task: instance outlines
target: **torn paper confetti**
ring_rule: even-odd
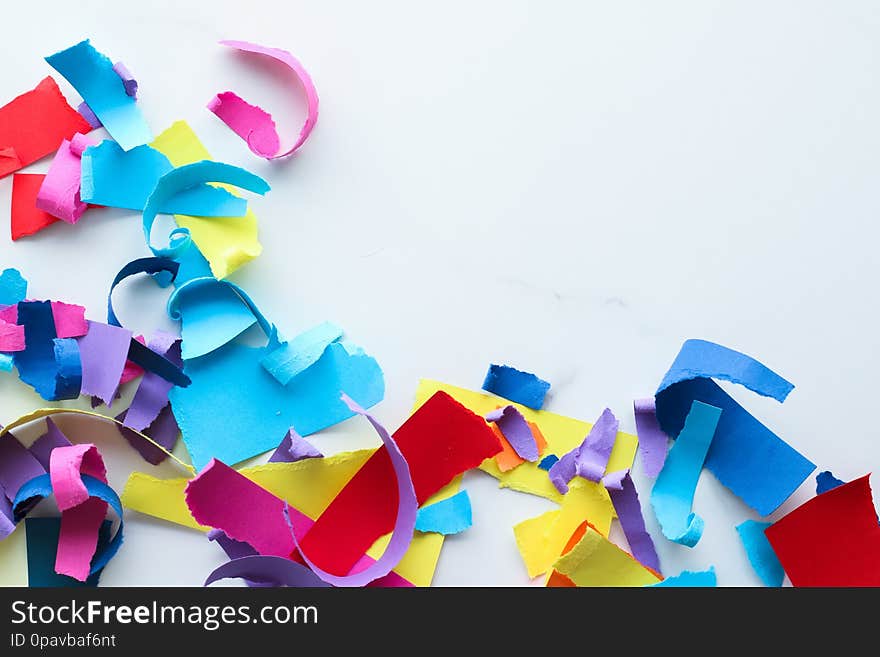
[[[473,523],[470,499],[466,491],[461,491],[448,499],[420,508],[416,518],[415,529],[421,532],[433,532],[445,535],[456,534],[468,529]]]
[[[525,419],[514,406],[509,405],[486,414],[486,421],[497,425],[503,436],[513,449],[518,457],[524,461],[536,462],[540,456],[539,447],[534,435]]]
[[[75,134],[71,139],[62,141],[38,192],[36,199],[36,207],[41,210],[70,224],[75,224],[81,217],[87,208],[87,203],[81,199],[81,156],[83,149],[94,143],[92,139],[81,134]]]
[[[644,474],[649,477],[654,478],[658,475],[662,468],[666,458],[669,439],[659,426],[656,415],[655,398],[650,398],[634,400],[634,412],[642,464]]]
[[[562,456],[549,470],[549,478],[558,491],[563,494],[567,491],[569,482],[576,476],[581,476],[591,481],[596,482],[600,481],[604,475],[617,436],[619,423],[611,411],[606,408],[583,441],[580,445]]]
[[[651,503],[664,535],[670,540],[692,548],[701,538],[704,526],[704,520],[692,510],[693,499],[702,468],[722,413],[720,409],[695,400],[677,440],[670,450],[663,468],[658,476],[651,493]]]
[[[36,198],[45,178],[45,174],[35,174],[15,173],[13,177],[12,200],[10,214],[11,237],[13,241],[36,233],[58,221],[56,217],[36,207]]]
[[[490,364],[489,369],[482,385],[482,389],[514,402],[521,404],[535,410],[541,410],[545,397],[551,386],[548,382],[531,373],[522,371],[506,365]]]
[[[216,115],[247,143],[252,152],[261,157],[271,160],[292,155],[307,140],[317,122],[319,102],[317,92],[309,74],[299,61],[290,53],[281,49],[268,47],[243,41],[225,40],[218,43],[242,51],[267,56],[287,66],[297,78],[305,93],[307,102],[307,117],[298,137],[294,144],[282,153],[280,142],[273,119],[269,113],[248,103],[232,92],[224,92],[214,97],[208,104],[208,109]]]
[[[661,573],[660,564],[652,538],[646,529],[638,494],[629,472],[625,471],[604,478],[603,482],[607,489],[632,554],[639,562],[656,572]]]
[[[704,571],[692,571],[686,570],[675,576],[670,577],[650,586],[663,588],[674,587],[696,588],[697,587],[717,587],[717,579],[714,567],[711,567]]]
[[[626,586],[642,586],[657,583],[661,578],[645,567],[598,532],[594,528],[587,526],[584,536],[570,551],[555,562],[554,569],[569,578],[578,587]]]
[[[110,134],[125,151],[152,141],[152,134],[134,98],[128,95],[122,80],[114,69],[111,60],[96,50],[87,39],[79,43],[45,58],[50,65],[70,82]],[[77,114],[85,125],[85,120]]]
[[[782,402],[792,389],[793,385],[751,357],[716,344],[701,340],[687,340],[658,388],[656,395],[657,417],[662,428],[670,436],[677,436],[695,399],[723,410],[705,466],[730,490],[761,515],[770,515],[809,475],[816,466],[782,440],[739,405],[711,379],[716,378],[745,386],[749,390]]]
[[[770,544],[765,535],[765,530],[772,524],[748,519],[736,527],[738,533],[749,561],[755,571],[765,586],[770,587],[781,587],[784,579],[784,571]]]
[[[0,179],[56,151],[63,140],[72,138],[77,132],[86,133],[92,129],[87,121],[67,102],[53,78],[47,76],[31,91],[26,92],[0,108]]]

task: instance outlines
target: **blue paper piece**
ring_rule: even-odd
[[[57,365],[56,386],[56,396],[60,399],[76,398],[80,394],[83,371],[78,340],[71,338],[53,338],[53,344],[55,359]]]
[[[747,520],[736,527],[750,563],[765,586],[770,587],[782,587],[784,576],[784,570],[764,532],[772,523]]]
[[[0,370],[8,372],[12,370],[14,363],[14,357],[10,354],[0,353]]]
[[[55,325],[50,301],[28,301],[18,303],[18,322],[25,327],[26,349],[15,353],[13,358],[21,380],[34,388],[45,400],[52,401],[77,398],[79,394],[79,386],[75,375],[75,369],[70,361],[73,348],[63,340],[56,341]],[[62,360],[61,365],[56,358],[56,353]]]
[[[467,491],[463,490],[455,495],[439,502],[420,508],[417,513],[415,529],[421,532],[431,532],[446,535],[457,534],[472,526],[472,508]]]
[[[730,490],[761,515],[768,515],[781,505],[815,469],[815,465],[773,433],[722,390],[711,378],[716,378],[740,384],[759,394],[783,401],[794,386],[751,357],[715,344],[699,340],[687,340],[656,393],[657,418],[662,429],[670,436],[677,436],[695,399],[723,410],[705,466]]]
[[[114,511],[119,519],[119,524],[112,538],[100,549],[96,551],[91,563],[90,574],[95,574],[105,567],[109,560],[115,556],[123,541],[123,529],[124,525],[122,505],[116,493],[107,485],[95,478],[87,475],[82,475],[81,479],[90,497],[96,497],[107,503]],[[34,506],[34,502],[44,499],[52,494],[52,487],[50,475],[45,474],[34,478],[21,486],[13,504],[13,508],[16,521],[21,520],[29,511]]]
[[[702,518],[692,511],[693,498],[706,455],[712,442],[722,411],[718,408],[694,400],[681,433],[669,452],[663,468],[658,476],[651,493],[651,503],[664,535],[670,540],[692,548],[702,536],[704,525]]]
[[[7,306],[15,304],[25,299],[27,291],[27,282],[18,270],[13,268],[6,268],[0,275],[0,306]]]
[[[707,570],[703,571],[682,571],[679,575],[666,578],[662,581],[648,586],[655,587],[686,587],[690,588],[699,587],[717,587],[717,580],[714,565]]]
[[[125,151],[152,141],[152,133],[134,99],[127,94],[122,80],[116,72],[110,59],[98,52],[87,39],[67,49],[46,57],[46,61],[73,86],[110,134]]]
[[[180,227],[172,231],[169,237],[169,246],[165,248],[157,248],[152,245],[151,234],[155,219],[170,200],[186,196],[205,183],[220,183],[230,185],[262,195],[270,190],[268,183],[258,176],[241,168],[227,164],[208,160],[203,160],[173,169],[162,176],[158,181],[143,210],[143,228],[145,240],[155,255],[176,258],[183,253],[191,241],[189,228]]]
[[[546,394],[550,390],[551,384],[531,373],[518,370],[506,365],[491,364],[481,388],[487,391],[514,402],[539,411],[542,408]]]
[[[111,284],[108,294],[108,318],[107,323],[112,326],[123,327],[113,308],[112,295],[117,285],[127,278],[143,273],[156,277],[161,274],[168,274],[172,282],[177,275],[180,267],[178,262],[170,258],[162,257],[148,257],[134,260],[126,264],[117,274]]]
[[[193,380],[189,388],[174,388],[168,396],[195,468],[200,469],[213,457],[231,465],[276,447],[277,436],[282,435],[292,426],[302,435],[308,435],[352,417],[353,413],[339,398],[343,391],[366,408],[377,403],[384,397],[384,382],[381,369],[372,357],[344,342],[337,342],[330,345],[316,364],[286,386],[282,386],[264,370],[260,362],[269,350],[230,343],[201,358],[185,361],[185,372]]]
[[[83,582],[55,572],[56,554],[60,531],[61,519],[56,517],[42,517],[38,518],[27,518],[25,522],[28,571],[28,586],[33,587],[97,587],[102,570],[94,572]],[[97,551],[105,550],[110,538],[112,522],[105,520],[99,530]]]
[[[829,471],[822,471],[816,477],[816,495],[819,495],[844,484],[844,482],[838,479]]]
[[[182,341],[182,355],[184,359],[195,358],[207,354],[232,340],[249,328],[257,321],[254,314],[235,292],[226,285],[218,284],[205,287],[199,294],[182,296],[180,300],[179,307]],[[179,287],[196,278],[214,278],[209,264],[194,242],[190,241],[189,245],[180,253],[178,260],[180,267],[174,285]]]
[[[82,154],[81,201],[99,205],[142,211],[160,178],[174,168],[166,156],[148,145],[139,146],[126,152],[116,142],[105,140],[98,145],[87,148]],[[159,209],[159,213],[222,217],[236,217],[246,214],[247,203],[245,199],[236,196],[221,188],[203,184],[198,185],[168,199]]]
[[[559,460],[559,457],[554,454],[550,454],[545,456],[538,465],[539,468],[544,470],[549,471],[553,465]]]
[[[292,379],[306,370],[319,360],[328,345],[342,338],[343,330],[330,322],[324,322],[301,333],[289,341],[281,343],[279,347],[265,356],[262,361],[262,365],[281,385],[287,385]]]

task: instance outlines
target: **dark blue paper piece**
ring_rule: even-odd
[[[482,386],[483,389],[504,398],[539,411],[543,405],[546,394],[550,390],[551,384],[531,373],[518,370],[506,365],[491,364]]]
[[[54,571],[61,524],[61,519],[56,517],[41,517],[39,518],[27,518],[25,522],[28,570],[28,583],[30,587],[97,587],[102,570],[95,571],[83,582]],[[106,519],[100,527],[96,552],[104,550],[109,542],[112,522]]]
[[[678,436],[694,400],[723,409],[705,466],[730,490],[761,515],[768,515],[780,506],[815,469],[815,465],[786,443],[750,414],[715,383],[713,377],[742,385],[759,394],[783,401],[794,386],[751,357],[713,343],[700,340],[687,340],[656,392],[657,417],[662,429],[670,436]]]
[[[822,471],[816,477],[816,495],[819,495],[846,483],[838,479],[829,471]]]
[[[56,341],[55,325],[50,301],[27,301],[18,303],[18,322],[25,327],[26,350],[14,353],[14,360],[21,380],[31,386],[46,400],[53,401],[64,399],[73,399],[79,396],[79,380],[76,376],[76,366],[70,361],[73,358],[70,345],[63,340]]]
[[[544,470],[549,471],[553,465],[559,460],[559,457],[554,454],[550,454],[545,456],[538,465],[539,468]]]

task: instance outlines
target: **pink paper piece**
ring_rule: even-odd
[[[36,198],[36,207],[41,210],[70,224],[75,224],[80,218],[89,205],[80,200],[81,168],[80,155],[72,149],[70,140],[63,140],[58,150],[43,181]],[[90,146],[94,143],[85,136],[78,134],[73,137],[81,145],[84,139]]]
[[[317,121],[319,102],[317,92],[309,74],[299,61],[290,52],[244,41],[224,40],[219,44],[243,51],[265,55],[283,63],[291,69],[303,85],[307,101],[307,117],[297,140],[291,148],[284,152],[280,152],[280,141],[271,115],[260,108],[249,104],[232,92],[226,92],[219,94],[208,103],[208,108],[213,112],[237,134],[245,140],[252,152],[261,157],[271,160],[291,155],[307,140]]]
[[[294,547],[293,541],[284,519],[283,512],[285,502],[220,461],[213,458],[200,474],[188,483],[185,491],[186,503],[195,520],[201,524],[222,530],[229,538],[249,543],[259,554],[286,557],[290,557]],[[302,516],[310,524],[310,519],[294,509],[290,512],[294,516]]]
[[[0,320],[0,352],[15,352],[24,351],[26,347],[24,327],[16,324]]]
[[[131,332],[126,329],[88,320],[89,331],[84,336],[77,338],[82,366],[82,375],[81,394],[91,395],[100,398],[108,407],[112,404],[123,373],[132,336]]]
[[[276,125],[271,115],[259,107],[248,103],[233,92],[227,91],[217,95],[208,103],[207,108],[212,112],[245,141],[252,152],[261,157],[270,159],[277,154],[280,149],[280,139],[277,132]]]
[[[102,458],[94,444],[80,444],[54,448],[49,457],[49,473],[55,498],[62,515],[55,567],[56,572],[84,581],[88,578],[92,559],[97,548],[99,530],[106,515],[107,503],[97,498],[91,498],[82,480],[82,474],[91,476],[106,484],[106,468]]]
[[[56,554],[55,571],[60,574],[66,575],[80,581],[84,581],[89,577],[92,559],[96,551],[100,528],[106,516],[107,503],[97,498],[90,498],[81,504],[62,513],[58,545]]]
[[[51,305],[56,333],[57,338],[74,338],[84,336],[88,331],[88,324],[85,318],[85,308],[81,306],[52,300]]]
[[[145,371],[140,366],[127,359],[120,380],[120,385],[127,383],[143,375]],[[146,345],[145,337],[140,335],[133,338],[142,344]]]
[[[82,474],[86,474],[106,483],[106,468],[99,452],[94,444],[78,444],[67,447],[58,447],[50,453],[49,472],[53,491],[59,509],[63,512],[81,504],[89,498],[89,494],[82,480]]]
[[[0,308],[0,320],[10,324],[18,324],[18,304],[13,304]]]

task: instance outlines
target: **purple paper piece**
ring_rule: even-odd
[[[594,482],[601,481],[616,439],[619,423],[610,409],[606,408],[597,420],[589,433],[581,444],[560,458],[549,470],[549,476],[553,484],[562,495],[568,492],[568,484],[574,476],[578,475]]]
[[[82,117],[88,122],[92,129],[97,129],[102,127],[102,123],[90,108],[87,103],[83,101],[78,105],[77,110]]]
[[[127,358],[129,348],[132,338],[132,332],[122,328],[88,320],[89,330],[85,336],[77,338],[82,364],[82,376],[81,393],[98,397],[109,407],[114,399]]]
[[[608,474],[603,480],[606,484],[607,489],[630,548],[633,557],[645,566],[661,574],[659,559],[652,539],[646,528],[642,511],[637,492],[628,469]]]
[[[169,403],[159,414],[152,424],[142,432],[154,441],[169,451],[173,450],[179,436],[180,431],[172,410]],[[165,460],[169,455],[125,426],[117,426],[121,434],[140,454],[145,460],[153,465],[157,465]],[[119,415],[117,419],[124,424],[126,412]]]
[[[488,413],[485,419],[489,422],[496,423],[499,429],[518,456],[526,461],[535,462],[539,459],[540,455],[537,443],[529,425],[520,412],[512,404]]]
[[[40,464],[46,472],[49,470],[49,465],[51,452],[57,447],[66,447],[71,446],[70,442],[50,417],[46,417],[46,432],[31,445],[29,451]]]
[[[248,543],[244,541],[240,541],[229,537],[222,530],[216,529],[211,529],[207,535],[208,540],[216,542],[231,560],[237,559],[249,556],[255,556],[260,553]],[[255,581],[243,578],[246,585],[253,588],[269,587],[273,586],[273,583]]]
[[[131,97],[137,99],[138,84],[126,66],[120,61],[113,64],[113,69],[120,78],[123,84],[126,94]]]
[[[269,459],[269,462],[295,462],[309,458],[323,458],[323,454],[301,436],[292,428],[291,428]]]
[[[36,477],[46,474],[46,470],[34,456],[11,434],[0,439],[0,485],[4,489],[6,497],[10,502],[14,501],[20,487],[25,483]]]
[[[655,398],[651,397],[634,400],[634,411],[638,441],[638,446],[645,475],[652,478],[657,477],[665,462],[668,449],[668,437],[661,429],[656,416]]]
[[[0,541],[9,536],[15,529],[16,525],[12,505],[5,493],[2,486],[0,486]]]
[[[168,394],[175,385],[153,372],[145,372],[128,410],[125,417],[125,426],[138,431],[142,431],[153,423],[162,411],[169,403]],[[180,341],[178,337],[165,332],[158,332],[147,345],[151,350],[167,358],[173,362],[178,361],[182,364],[180,357]]]
[[[241,578],[251,582],[258,582],[265,586],[284,587],[330,587],[313,572],[306,567],[289,559],[283,557],[263,555],[251,555],[232,560],[214,570],[205,581],[205,587],[221,579]]]

